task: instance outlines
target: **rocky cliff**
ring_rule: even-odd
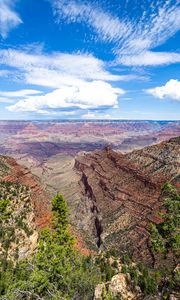
[[[161,205],[161,187],[167,181],[172,181],[177,187],[179,184],[179,138],[175,138],[168,141],[126,154],[122,154],[114,151],[108,147],[103,150],[99,150],[89,153],[81,153],[76,157],[74,171],[73,169],[74,159],[65,160],[64,156],[60,155],[54,157],[49,161],[40,166],[32,171],[40,177],[41,181],[26,168],[17,164],[14,159],[7,157],[0,156],[0,181],[21,185],[20,194],[24,187],[28,187],[28,205],[32,205],[33,219],[33,228],[39,227],[43,227],[49,223],[51,218],[50,207],[50,199],[58,192],[62,193],[67,201],[71,212],[71,223],[73,230],[79,238],[79,242],[85,240],[87,246],[91,249],[107,249],[114,248],[121,252],[127,251],[133,252],[135,256],[139,258],[146,257],[147,261],[152,262],[152,255],[149,250],[148,244],[149,234],[149,225],[151,222],[158,223],[161,219],[158,213]],[[52,194],[50,196],[44,188],[45,184]],[[20,208],[17,204],[17,212]],[[26,198],[26,194],[21,196]]]
[[[135,257],[139,259],[146,257],[146,261],[152,262],[152,256],[149,250],[148,244],[149,234],[149,223],[158,223],[162,221],[158,213],[161,205],[161,188],[166,181],[171,181],[178,187],[179,185],[180,147],[180,138],[175,138],[168,141],[139,150],[134,151],[125,155],[115,152],[109,147],[103,150],[99,150],[91,153],[85,153],[80,155],[76,158],[75,167],[81,177],[80,184],[82,195],[81,199],[87,209],[83,208],[83,214],[80,218],[82,219],[82,225],[87,220],[86,224],[83,228],[87,236],[95,236],[98,247],[105,248],[114,248],[120,251],[132,252]],[[77,212],[78,217],[81,214]]]
[[[37,245],[39,228],[43,227],[49,223],[51,217],[49,196],[36,177],[31,174],[29,170],[17,164],[15,160],[8,157],[0,156],[0,262],[2,263],[8,259],[16,261],[23,258],[27,257],[33,253]]]

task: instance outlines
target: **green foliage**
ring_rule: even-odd
[[[150,229],[150,233],[151,249],[156,258],[156,253],[163,254],[165,259],[169,253],[173,254],[174,258],[179,258],[180,254],[180,237],[179,233],[180,227],[180,195],[176,189],[170,183],[166,183],[162,190],[163,194],[162,194],[165,199],[163,205],[162,204],[163,213],[160,214],[163,220],[159,225],[151,224]],[[166,286],[166,291],[164,292],[163,299],[168,299],[169,295],[172,290],[180,289],[180,277],[177,271],[175,274],[173,271],[173,266],[170,266],[170,268],[160,270],[158,275],[156,271],[156,281],[163,282]]]
[[[3,220],[7,220],[11,214],[11,210],[8,209],[8,207],[10,203],[11,202],[7,199],[0,199],[0,222],[1,224]]]
[[[0,277],[0,295],[3,295],[6,291],[11,283],[14,275],[13,272],[13,265],[11,261],[7,261],[6,259],[1,259],[0,270],[1,268]]]
[[[9,203],[9,200],[5,199],[7,200],[4,200],[0,199],[0,212],[1,214],[5,212]]]
[[[108,251],[109,255],[115,257],[115,258],[119,257],[119,254],[117,250],[113,248]]]
[[[75,240],[70,231],[68,218],[69,214],[68,208],[63,196],[58,194],[52,201],[53,221],[52,228],[44,228],[41,233],[37,251],[30,260],[19,261],[15,264],[7,259],[7,254],[9,247],[14,238],[14,232],[12,227],[8,225],[4,231],[0,221],[0,237],[3,242],[3,246],[5,251],[0,259],[0,299],[16,300],[14,299],[33,300],[39,299],[48,300],[68,300],[72,299],[77,300],[89,300],[93,298],[94,289],[97,284],[103,281],[110,281],[113,276],[117,273],[118,265],[117,259],[110,263],[110,259],[112,255],[117,258],[119,253],[112,251],[104,255],[99,255],[96,260],[90,257],[83,257],[74,247]],[[158,225],[150,225],[151,239],[151,246],[153,254],[160,253],[164,255],[171,251],[177,256],[180,247],[179,224],[180,197],[175,189],[168,182],[164,187],[163,192],[166,197],[163,206],[165,213],[162,214],[163,222]],[[133,288],[139,285],[145,297],[148,295],[155,295],[162,282],[166,283],[166,291],[164,294],[164,300],[168,297],[169,291],[180,287],[180,276],[178,272],[172,273],[171,270],[150,270],[141,263],[137,265],[133,264],[130,256],[126,253],[122,258],[122,272],[130,276]],[[1,221],[3,216],[7,216],[9,201],[0,200]],[[22,228],[28,235],[28,228],[21,217],[18,222],[18,228]],[[106,300],[110,300],[114,299],[111,293],[105,289],[102,296]]]
[[[57,194],[57,195],[52,201],[52,210],[54,214],[54,223],[56,227],[61,229],[62,230],[67,228],[69,220],[68,219],[69,213],[67,204],[64,199],[62,195]]]
[[[103,291],[102,296],[104,300],[111,300],[112,298],[112,296],[110,292],[105,289],[103,289]]]
[[[114,265],[110,265],[109,260],[109,255],[106,256],[102,255],[96,258],[96,263],[99,268],[100,268],[102,279],[104,281],[110,281],[113,276],[117,273],[116,269]]]
[[[32,300],[39,299],[67,299],[65,300],[72,299],[84,300],[92,299],[95,285],[101,281],[100,269],[94,263],[91,257],[84,257],[77,252],[74,247],[74,239],[69,231],[68,218],[69,213],[66,203],[61,195],[57,195],[52,202],[52,208],[54,216],[53,223],[54,229],[46,228],[42,231],[37,252],[31,260],[21,261],[15,267],[6,265],[3,269],[2,275],[0,279],[0,289],[1,295],[5,295],[9,300],[22,299],[28,299]],[[7,282],[3,282],[5,278]]]
[[[125,264],[127,264],[131,263],[132,259],[131,259],[130,255],[126,254],[124,254],[121,259],[123,260],[121,261]]]
[[[147,268],[146,267],[143,271],[142,275],[139,276],[139,282],[138,282],[140,287],[141,287],[142,292],[143,290],[144,295],[155,295],[157,292],[157,288],[158,288],[156,280],[149,272]]]
[[[162,208],[165,209],[165,213],[161,214],[162,219],[163,217],[163,222],[157,225],[151,224],[150,230],[151,236],[151,246],[153,253],[163,253],[167,254],[171,250],[177,258],[180,254],[180,238],[179,234],[180,224],[180,196],[176,190],[170,183],[166,183],[163,188],[163,193],[166,197],[163,205]]]
[[[24,230],[28,237],[33,233],[33,230],[29,228],[27,224],[23,221],[23,216],[22,216],[18,218],[17,223],[17,227],[18,227]]]
[[[141,290],[145,296],[150,295],[155,295],[157,292],[158,286],[156,278],[155,273],[151,272],[150,271],[143,263],[136,265],[132,264],[132,260],[131,263],[129,260],[128,264],[124,264],[122,268],[122,272],[126,274],[129,274],[131,279],[131,283],[134,289],[137,285],[138,286],[142,289]]]
[[[174,186],[172,186],[172,184],[168,182],[166,182],[163,187],[162,190],[163,193],[167,195],[168,194],[170,194],[172,196],[173,195],[174,196],[178,196],[178,192],[176,190]]]
[[[150,226],[151,239],[150,237],[152,252],[155,253],[159,253],[157,252],[164,253],[165,251],[165,245],[164,241],[157,228],[156,225],[152,224]]]

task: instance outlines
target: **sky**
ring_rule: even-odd
[[[180,31],[180,0],[86,0],[0,0],[0,120],[11,119],[15,120],[56,119],[119,119],[180,120]]]

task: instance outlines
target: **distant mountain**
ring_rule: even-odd
[[[81,151],[92,151],[98,149],[102,149],[109,144],[115,150],[125,152],[145,147],[180,135],[180,121],[137,121],[133,120],[115,121],[110,120],[108,121],[58,121],[0,121],[0,154],[9,155],[19,159],[25,158],[34,164],[38,164],[59,153],[74,156]]]

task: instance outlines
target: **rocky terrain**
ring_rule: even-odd
[[[160,186],[168,179],[173,178],[172,169],[177,174],[177,170],[167,159],[173,155],[173,151],[154,145],[157,143],[179,135],[180,129],[180,121],[132,121],[71,121],[67,122],[49,121],[0,121],[0,153],[12,156],[22,167],[26,166],[34,175],[40,179],[41,185],[47,189],[49,200],[58,192],[63,194],[71,210],[71,220],[74,230],[81,233],[81,238],[86,240],[88,246],[94,250],[98,247],[113,247],[122,241],[125,248],[128,247],[128,242],[132,235],[137,249],[142,255],[142,248],[146,242],[148,234],[146,228],[150,221],[160,219],[154,212],[158,207],[157,199],[160,194]],[[153,144],[153,148],[147,148],[122,155],[135,149],[139,149]],[[41,211],[43,205],[39,200],[40,206],[35,201],[36,211]],[[163,159],[163,150],[167,171],[162,169]],[[38,222],[43,224],[45,218],[39,217]],[[49,219],[48,210],[45,206],[45,214]],[[144,249],[150,260],[150,254]],[[96,151],[88,154],[85,152]],[[171,160],[174,164],[174,156]],[[147,155],[148,151],[153,153]],[[38,190],[42,190],[39,185]]]
[[[133,258],[130,265],[122,263],[121,259],[111,261],[113,273],[110,278],[96,287],[94,296],[96,300],[104,299],[104,291],[111,295],[125,299],[145,299],[143,285],[146,281],[142,281],[145,273],[149,282],[145,290],[151,287],[151,275],[162,266],[166,267],[168,263],[172,268],[171,273],[178,269],[178,259],[169,251],[165,260],[162,254],[153,255],[152,248],[150,224],[158,225],[163,221],[158,212],[163,212],[162,207],[165,198],[162,192],[162,186],[168,181],[178,190],[180,186],[179,180],[180,170],[180,138],[176,137],[160,143],[127,153],[123,153],[113,150],[111,146],[91,152],[80,152],[75,157],[64,153],[51,154],[46,160],[41,161],[36,155],[32,154],[32,161],[25,156],[19,157],[20,165],[12,158],[5,156],[0,156],[0,254],[1,269],[5,270],[4,262],[10,260],[14,262],[31,257],[37,247],[40,229],[51,224],[52,217],[50,201],[59,191],[66,198],[70,211],[71,232],[78,238],[75,247],[84,255],[92,254],[113,252],[121,258],[125,253]],[[147,276],[146,269],[142,270],[133,262],[144,261],[150,270]],[[177,287],[171,296],[178,300]],[[32,134],[36,134],[36,128],[31,126]],[[153,296],[146,299],[161,299],[161,297]],[[31,171],[22,165],[29,165]],[[136,280],[136,274],[138,278],[138,284],[135,284]],[[168,292],[173,290],[166,287]],[[38,163],[34,163],[35,156]]]
[[[16,261],[19,259],[25,258],[31,255],[35,249],[37,245],[38,235],[35,224],[35,220],[33,211],[31,203],[30,192],[29,188],[26,187],[19,184],[15,184],[8,182],[0,182],[0,191],[1,195],[0,204],[1,208],[0,227],[1,234],[0,241],[0,258],[14,259],[12,261]]]
[[[38,179],[33,176],[28,169],[24,168],[17,164],[15,160],[9,157],[0,156],[0,252],[1,262],[5,259],[10,259],[16,261],[19,259],[25,258],[30,256],[36,248],[38,239],[38,232],[40,228],[50,223],[51,214],[50,209],[49,195],[41,185]]]
[[[43,226],[48,223],[51,217],[50,213],[50,202],[49,200],[50,198],[49,194],[46,190],[42,185],[38,178],[32,175],[29,169],[26,168],[19,165],[13,158],[0,156],[1,162],[3,161],[3,165],[6,166],[6,172],[2,171],[5,168],[1,169],[1,181],[20,184],[23,186],[29,187],[31,191],[31,200],[35,216],[35,221],[36,225],[40,227]]]
[[[125,152],[145,147],[179,135],[180,131],[180,121],[134,121],[128,120],[126,121],[60,121],[62,122],[54,121],[0,121],[0,154],[9,155],[21,160],[26,160],[26,165],[31,166],[38,165],[53,156],[60,153],[68,156],[70,155],[74,157],[76,155],[81,151],[92,151],[96,149],[103,149],[106,145],[111,145],[113,149]]]
[[[114,151],[109,147],[89,153],[85,152],[81,152],[75,157],[59,154],[53,156],[38,166],[31,167],[32,173],[39,177],[45,187],[46,185],[52,196],[59,192],[63,194],[70,208],[71,214],[71,223],[74,229],[81,237],[81,239],[86,241],[87,248],[94,250],[115,248],[122,252],[131,250],[138,259],[144,258],[151,264],[153,258],[148,246],[149,232],[149,224],[154,222],[159,223],[161,219],[158,213],[162,202],[161,195],[161,188],[166,181],[171,181],[175,186],[179,187],[180,157],[179,137],[165,142],[124,154]]]
[[[78,171],[81,177],[80,184],[82,194],[81,201],[77,214],[77,220],[81,219],[81,226],[88,235],[94,236],[98,247],[102,249],[114,248],[121,252],[133,252],[134,257],[140,259],[144,258],[151,263],[152,261],[152,256],[148,246],[149,228],[150,223],[158,223],[162,221],[158,214],[161,204],[161,188],[166,181],[172,182],[175,186],[179,187],[180,162],[180,139],[176,138],[165,142],[126,154],[122,154],[115,152],[109,147],[103,150],[98,150],[94,152],[81,154],[76,158],[75,167]]]

